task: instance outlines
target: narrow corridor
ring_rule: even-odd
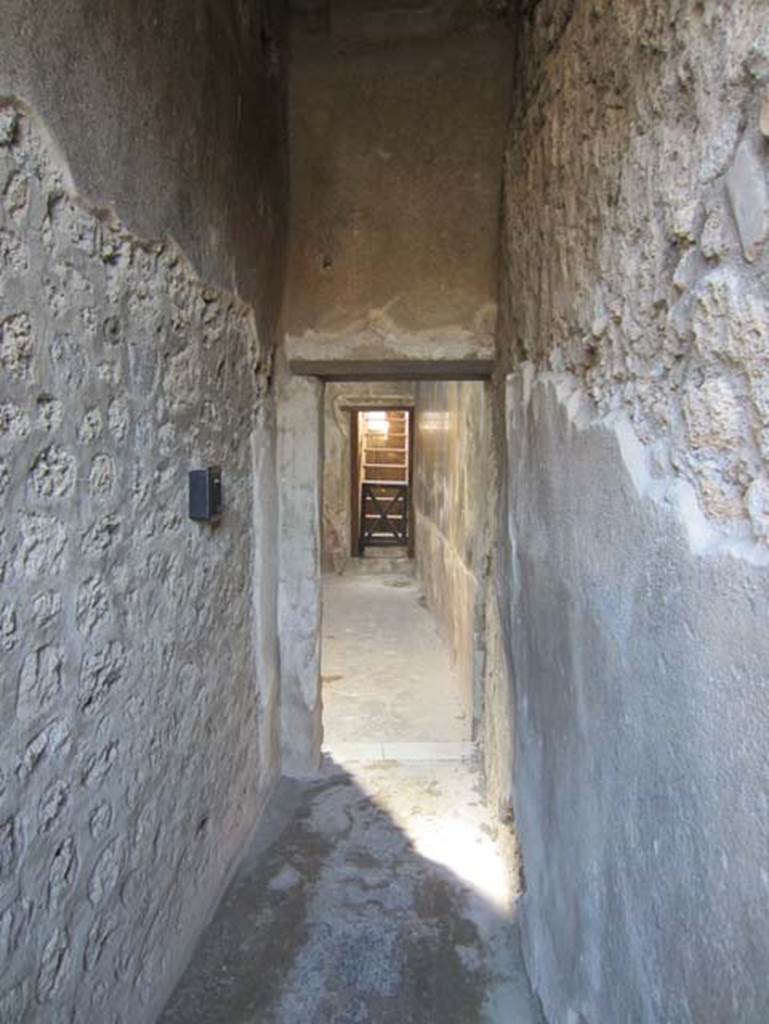
[[[0,0],[0,1024],[721,1024],[769,1023],[769,0]]]
[[[516,880],[511,873],[511,844],[484,805],[479,767],[467,739],[469,728],[448,654],[412,577],[398,574],[331,578],[326,581],[324,641],[327,752],[319,777],[306,783],[283,782],[259,841],[250,851],[162,1019],[163,1024],[385,1024],[534,1024],[539,1021],[523,966],[515,920]]]

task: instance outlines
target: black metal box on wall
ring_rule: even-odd
[[[192,520],[215,522],[221,518],[222,502],[221,467],[215,466],[200,470],[189,471],[189,515]]]

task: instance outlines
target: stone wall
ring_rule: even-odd
[[[328,383],[324,387],[323,513],[323,567],[325,571],[343,572],[351,554],[351,499],[350,407],[385,407],[389,405],[413,405],[415,386],[412,382]]]
[[[488,491],[490,437],[485,385],[479,382],[419,382],[417,386],[414,486],[415,527],[415,550],[418,575],[430,606],[446,634],[464,688],[467,714],[472,716],[476,736],[483,712],[483,695],[486,647],[485,624],[486,582],[489,564],[493,502]]]
[[[641,439],[652,447],[661,472],[674,472],[692,483],[707,517],[725,523],[750,523],[752,536],[765,541],[769,535],[767,468],[769,464],[769,345],[766,286],[769,269],[769,192],[766,179],[769,126],[767,4],[744,0],[725,6],[714,2],[574,3],[546,1],[521,25],[516,103],[507,158],[505,204],[507,265],[504,339],[507,358],[525,356],[540,366],[573,373],[600,412],[623,408]]]
[[[769,1012],[769,990],[761,966],[769,951],[769,929],[756,908],[766,903],[767,884],[761,864],[769,833],[765,814],[766,642],[761,613],[769,596],[767,533],[767,285],[769,281],[766,115],[769,78],[768,4],[764,2],[623,2],[542,0],[517,17],[516,86],[505,173],[500,359],[511,375],[505,401],[507,422],[505,555],[500,576],[507,653],[515,698],[515,802],[525,870],[524,945],[531,975],[551,1021],[763,1021]]]
[[[124,221],[143,239],[172,235],[207,284],[232,290],[254,306],[263,341],[271,336],[281,303],[288,209],[285,92],[283,0],[135,0],[130,4],[108,3],[95,5],[87,0],[3,0],[3,31],[0,40],[0,97],[18,96],[36,110],[69,163],[76,188],[98,207],[113,206]]]
[[[252,36],[235,26],[235,5],[207,4],[134,5],[124,13],[71,2],[6,5],[0,52],[0,90],[35,103],[5,100],[0,107],[0,493],[5,511],[0,528],[0,958],[0,1020],[135,1022],[154,1020],[254,827],[278,770],[274,413],[270,377],[276,301],[270,290],[281,276],[282,150],[222,149],[218,170],[200,167],[209,143],[194,136],[185,82],[208,73],[203,63],[180,74],[185,57],[203,55],[205,39],[238,60],[204,103],[213,114],[229,90],[242,92],[243,115],[261,98],[274,125],[264,144],[281,139],[280,87],[252,60]],[[187,519],[187,470],[213,463],[223,466],[225,512],[216,528]],[[263,203],[251,226],[265,229],[249,240],[219,214],[217,187],[236,165],[254,180],[244,203]],[[225,144],[234,99],[212,131],[219,145]],[[164,78],[158,55],[173,29]],[[240,283],[255,307],[222,285]],[[267,271],[260,243],[275,244]]]

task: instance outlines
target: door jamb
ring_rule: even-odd
[[[350,461],[351,499],[350,503],[351,515],[350,530],[351,546],[350,551],[351,557],[358,557],[360,504],[360,480],[359,457],[359,410],[355,408],[350,410],[351,427],[350,432]]]
[[[414,558],[415,542],[414,495],[414,459],[415,437],[414,425],[415,417],[415,410],[413,406],[408,409],[407,417],[408,427],[408,481],[409,485],[408,496],[408,544],[407,553],[409,558]]]

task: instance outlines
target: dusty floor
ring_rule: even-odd
[[[274,843],[266,853],[254,852],[240,871],[162,1019],[162,1024],[450,1024],[539,1024],[541,1019],[531,1001],[513,920],[514,887],[479,795],[477,771],[471,762],[409,763],[382,762],[347,770],[327,759],[320,777],[309,785],[285,784],[278,802],[292,808],[291,820],[273,824]]]
[[[347,764],[355,754],[358,759],[435,757],[434,743],[451,744],[440,749],[439,757],[467,754],[471,727],[471,711],[465,705],[457,675],[451,664],[447,648],[438,633],[433,617],[421,602],[418,584],[411,575],[403,574],[326,576],[323,585],[323,648],[322,652],[324,749]]]
[[[477,760],[468,742],[458,687],[445,648],[411,578],[352,577],[326,581],[324,626],[325,720],[334,754],[326,755],[318,778],[306,784],[283,782],[249,853],[161,1020],[162,1024],[542,1024],[522,964],[515,915],[517,884],[511,836],[498,829],[484,806]]]

